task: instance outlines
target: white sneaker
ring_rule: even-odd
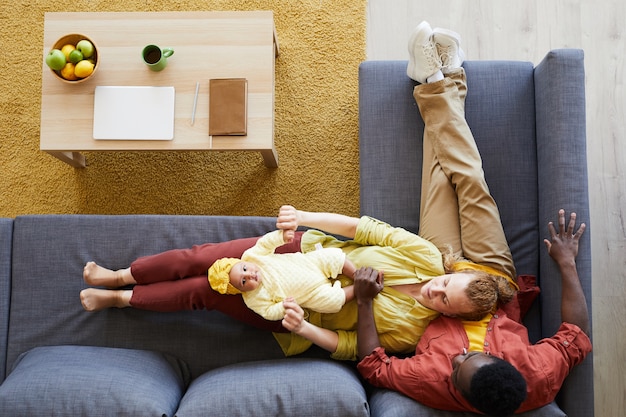
[[[409,62],[407,68],[407,75],[412,79],[420,83],[425,83],[428,77],[432,76],[441,70],[442,64],[433,39],[433,32],[428,22],[423,21],[415,28],[410,36],[408,45],[409,57]]]
[[[436,46],[437,51],[442,63],[442,73],[447,74],[456,69],[460,68],[466,56],[460,46],[461,38],[459,34],[451,30],[440,28],[435,28],[433,31],[433,40]]]

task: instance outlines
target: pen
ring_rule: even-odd
[[[193,125],[195,121],[195,115],[197,103],[198,94],[199,90],[199,82],[196,83],[196,88],[195,93],[193,107],[191,119],[191,125]]]

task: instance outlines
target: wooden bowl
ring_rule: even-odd
[[[84,78],[79,78],[75,80],[70,80],[66,79],[61,76],[61,71],[57,71],[50,69],[55,77],[63,82],[70,84],[76,84],[81,83],[93,77],[99,65],[98,54],[98,50],[96,45],[92,39],[85,35],[81,34],[67,34],[55,42],[51,49],[61,49],[64,45],[69,44],[76,45],[80,41],[84,39],[92,43],[94,50],[93,55],[88,59],[92,59],[94,62],[94,68],[92,73],[88,76]]]

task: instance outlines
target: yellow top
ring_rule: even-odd
[[[463,325],[468,337],[469,343],[469,351],[477,351],[482,352],[484,349],[484,345],[488,324],[492,318],[492,314],[487,314],[484,318],[478,321],[462,321]]]
[[[360,219],[354,240],[343,241],[315,230],[307,231],[302,238],[302,252],[313,251],[318,242],[324,247],[339,247],[357,267],[372,266],[385,272],[385,287],[375,299],[373,304],[376,326],[382,346],[390,353],[412,353],[428,323],[440,314],[423,306],[413,298],[393,288],[394,285],[419,283],[428,281],[434,277],[444,274],[442,255],[435,245],[418,235],[369,217],[364,216]],[[310,311],[308,321],[315,325],[338,332],[339,340],[337,351],[331,356],[336,359],[357,360],[357,337],[356,332],[358,315],[356,302],[352,301],[344,306],[338,313],[322,314]],[[276,333],[275,337],[286,355],[295,355],[303,352],[311,346],[311,342],[292,333]],[[343,286],[350,285],[352,281],[340,275]]]
[[[326,248],[305,253],[298,252],[294,253],[275,254],[274,249],[284,244],[282,230],[276,230],[261,237],[254,246],[244,252],[241,260],[254,263],[261,269],[263,276],[261,283],[255,290],[242,293],[244,301],[249,308],[268,320],[281,320],[284,316],[283,300],[287,297],[293,297],[301,307],[324,313],[330,313],[340,311],[345,302],[345,294],[339,281],[332,282],[329,278],[336,278],[342,271],[346,256],[339,248]]]

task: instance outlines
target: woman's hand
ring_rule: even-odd
[[[276,228],[284,230],[291,230],[295,231],[299,225],[299,220],[298,211],[293,206],[287,205],[283,205],[280,209],[278,215],[276,223]]]
[[[304,317],[304,311],[295,300],[293,297],[288,297],[283,301],[283,305],[285,309],[285,315],[282,321],[283,327],[288,330],[297,334],[301,331],[305,322]]]
[[[308,340],[331,353],[336,352],[338,344],[338,334],[333,331],[319,327],[306,321],[304,315],[304,311],[295,301],[292,297],[288,297],[282,302],[285,309],[285,315],[282,322],[284,328]]]

